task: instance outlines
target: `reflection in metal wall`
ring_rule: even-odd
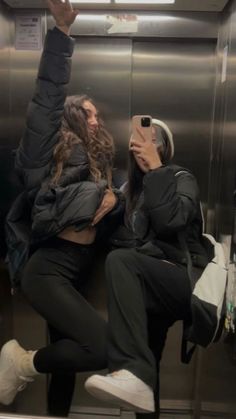
[[[9,123],[8,125],[9,117],[9,103],[8,99],[9,93],[9,79],[10,57],[10,47],[11,43],[10,38],[10,16],[5,7],[0,2],[0,27],[1,33],[0,56],[0,63],[1,73],[0,86],[1,90],[0,101],[0,125],[1,147],[3,143],[7,144],[7,139],[9,128]]]
[[[161,42],[134,42],[133,59],[132,90],[132,113],[147,113],[165,121],[170,127],[173,132],[176,146],[175,161],[190,168],[197,177],[200,187],[202,201],[207,202],[208,184],[209,154],[211,135],[211,125],[213,106],[215,75],[215,42],[174,40],[170,42],[166,40]]]
[[[236,55],[236,1],[234,0],[231,4],[225,11],[222,17],[222,22],[219,34],[217,57],[217,79],[216,100],[213,141],[212,148],[212,169],[209,193],[210,201],[210,214],[215,211],[215,218],[210,216],[210,220],[216,227],[216,231],[219,238],[229,246],[231,237],[233,233],[234,212],[233,201],[233,193],[235,189],[236,159],[236,142],[235,138],[236,132],[236,67],[235,63]],[[233,412],[232,417],[236,417],[236,390],[235,386],[236,370],[235,357],[233,360],[233,350],[235,354],[235,349],[229,344],[222,343],[202,354],[202,374],[200,382],[201,391],[200,396],[203,406],[209,410],[214,409],[213,405],[217,404],[225,411]],[[223,70],[222,64],[223,58],[227,64],[226,73]],[[228,47],[228,55],[225,47]],[[227,253],[230,253],[230,249],[227,249]]]
[[[6,8],[5,8],[0,1],[0,257],[2,257],[5,251],[3,225],[3,221],[7,206],[10,200],[11,193],[9,190],[9,182],[8,184],[9,173],[12,167],[11,164],[11,152],[8,141],[9,141],[9,119],[9,87],[10,51],[11,42],[10,37],[10,16]],[[0,345],[7,339],[11,337],[12,325],[12,311],[8,277],[2,261],[0,259]]]
[[[206,203],[208,192],[209,160],[209,153],[211,138],[211,122],[213,107],[215,76],[215,43],[210,41],[189,41],[177,40],[171,41],[140,42],[134,42],[133,52],[132,93],[132,114],[145,113],[165,121],[170,127],[174,135],[175,149],[175,162],[193,170],[199,182],[202,201]],[[166,348],[162,364],[161,391],[162,399],[185,401],[194,399],[194,372],[196,367],[193,361],[188,367],[181,365],[179,352],[175,349],[180,347],[181,326],[177,325],[172,332]],[[173,369],[182,380],[173,380]]]
[[[128,141],[130,110],[130,90],[131,68],[131,51],[132,45],[131,40],[125,39],[91,38],[77,37],[75,51],[73,60],[72,77],[70,85],[70,94],[84,93],[92,97],[95,101],[107,127],[114,137],[117,157],[115,164],[119,170],[119,174],[124,178],[122,174],[126,169],[126,156]],[[123,179],[116,179],[119,184]]]
[[[8,35],[9,42],[3,55],[1,51],[0,58],[1,70],[4,64],[7,69],[7,78],[3,80],[1,72],[0,82],[5,93],[4,97],[0,96],[0,100],[4,104],[1,108],[1,113],[4,117],[5,129],[0,132],[1,140],[0,147],[1,155],[0,174],[3,170],[3,177],[1,176],[0,188],[4,186],[4,192],[1,192],[1,205],[5,205],[6,210],[20,188],[17,177],[14,171],[14,150],[17,146],[20,140],[24,126],[27,106],[32,94],[40,55],[40,51],[16,51],[14,47],[14,23],[13,16],[8,12],[8,26],[0,25],[1,34]],[[19,340],[23,346],[28,348],[39,347],[45,344],[46,338],[46,330],[45,323],[23,299],[20,294],[10,298],[10,292],[8,288],[8,300],[4,296],[4,303],[8,302],[8,310],[11,309],[11,314],[12,318],[11,325],[4,335],[4,341],[13,337]],[[33,387],[23,393],[19,401],[18,400],[7,410],[23,412],[27,414],[42,413],[46,412],[45,402],[46,398],[46,381],[47,377],[42,375]],[[9,287],[9,280],[5,269],[1,269],[0,285],[5,278]],[[6,327],[9,323],[8,318],[4,317],[4,324]],[[4,60],[7,50],[10,58]],[[33,336],[29,331],[35,330]],[[0,305],[4,307],[1,298]]]
[[[235,77],[236,71],[236,64],[235,60],[236,56],[236,1],[234,0],[231,5],[231,7],[225,14],[225,36],[222,32],[220,55],[223,56],[223,50],[227,45],[228,49],[227,64],[226,79],[224,83],[221,83],[223,91],[221,105],[222,103],[222,132],[221,141],[222,145],[221,174],[219,193],[219,203],[220,207],[218,223],[219,221],[219,230],[221,234],[232,234],[233,218],[233,192],[235,188],[236,150],[236,141],[235,137],[236,133],[236,96],[235,98],[236,81]],[[222,72],[220,68],[220,77],[222,76]]]
[[[10,151],[9,142],[9,132],[10,122],[9,111],[10,105],[9,101],[10,71],[10,48],[11,44],[10,35],[10,16],[3,4],[0,1],[0,74],[0,144],[0,160],[5,163],[0,165],[0,196],[5,198],[1,199],[0,214],[0,221],[2,226],[2,217],[6,210],[7,204],[10,199],[9,189],[7,183],[8,174],[11,166],[9,160]],[[2,234],[2,230],[1,228],[0,237],[1,237],[0,254],[3,254]]]
[[[149,113],[167,122],[175,133],[176,155],[175,161],[192,169],[199,179],[203,202],[207,203],[208,193],[208,170],[211,163],[211,157],[209,153],[211,138],[211,123],[213,111],[215,72],[215,41],[218,19],[216,15],[188,14],[171,15],[171,19],[161,19],[159,27],[153,13],[142,18],[142,31],[135,36],[123,35],[108,36],[104,22],[101,27],[94,22],[83,20],[81,27],[77,21],[73,29],[76,41],[70,89],[71,94],[86,93],[95,99],[108,126],[114,136],[117,147],[117,166],[122,174],[126,166],[126,153],[128,146],[128,128],[130,116],[136,113]],[[162,365],[162,396],[168,408],[191,408],[194,402],[202,398],[205,404],[210,402],[232,400],[232,387],[228,392],[227,373],[232,378],[234,373],[224,351],[218,346],[204,353],[203,363],[206,373],[202,377],[200,393],[196,380],[199,376],[199,363],[193,363],[189,366],[181,366],[179,360],[181,332],[179,325],[171,330]],[[5,146],[10,138],[10,147],[16,147],[23,129],[27,104],[32,94],[40,53],[29,51],[17,51],[6,42],[4,50],[0,50],[0,64],[1,68],[0,81],[3,93],[0,97],[1,113],[7,122],[0,131],[1,141],[0,147]],[[45,328],[19,298],[15,298],[13,333],[28,347],[38,347],[45,342]],[[29,392],[21,395],[16,408],[18,412],[41,414],[45,412],[45,386],[29,388]],[[80,376],[74,400],[74,405],[98,406],[99,401],[93,400],[83,391]],[[229,96],[230,105],[227,109],[227,127],[233,127],[234,98],[233,94]],[[224,169],[228,175],[222,181],[221,185],[229,179],[227,152],[232,152],[232,129],[231,136],[225,150]],[[3,28],[7,21],[6,17],[0,17],[0,34],[8,33]],[[203,28],[203,32],[190,33],[193,27]],[[11,34],[12,40],[14,36],[13,17],[11,15]],[[234,80],[231,76],[229,88],[234,88]],[[33,336],[28,333],[29,328],[36,330]],[[231,51],[232,55],[235,48],[233,40]],[[233,59],[230,66],[233,75]],[[215,180],[211,177],[211,189]],[[12,174],[8,172],[9,183]],[[219,367],[221,359],[225,364]],[[222,390],[222,383],[228,393]],[[9,60],[9,52],[11,52],[11,64]],[[164,18],[165,13],[158,15]],[[196,39],[185,39],[190,36]],[[216,368],[219,374],[215,374]]]

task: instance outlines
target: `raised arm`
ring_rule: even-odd
[[[30,182],[31,173],[27,172],[33,170],[35,174],[33,177],[36,184],[42,174],[41,168],[48,165],[52,157],[54,147],[58,139],[58,132],[60,128],[64,108],[64,104],[67,93],[67,86],[70,80],[71,64],[71,59],[74,44],[73,39],[69,37],[70,28],[78,12],[73,10],[70,1],[52,0],[47,1],[50,10],[56,22],[56,26],[53,30],[49,30],[45,39],[44,48],[41,59],[34,94],[28,108],[25,131],[16,155],[16,166],[25,170],[25,181]]]

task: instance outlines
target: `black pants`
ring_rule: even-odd
[[[107,327],[105,322],[86,300],[87,281],[90,268],[94,263],[94,255],[93,246],[80,245],[57,238],[54,238],[46,243],[33,254],[26,266],[22,280],[22,289],[33,307],[48,321],[51,344],[37,351],[34,360],[34,364],[37,371],[43,373],[52,373],[52,379],[49,391],[49,413],[59,416],[67,416],[73,392],[75,377],[75,372],[100,370],[107,367]]]
[[[156,411],[159,407],[159,364],[167,335],[168,329],[175,321],[190,317],[190,301],[191,291],[189,279],[185,267],[175,265],[143,254],[135,250],[122,249],[111,252],[108,256],[106,263],[106,271],[108,284],[109,324],[109,341],[108,350],[110,371],[126,369],[133,373],[154,389],[156,397]],[[157,413],[149,416],[158,418]]]

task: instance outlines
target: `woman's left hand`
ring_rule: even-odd
[[[117,200],[117,198],[116,196],[111,189],[107,189],[105,192],[104,196],[99,208],[98,208],[96,212],[93,220],[91,224],[93,226],[94,226],[108,213],[113,209],[116,204]]]
[[[156,144],[145,139],[145,138],[142,134],[142,132],[137,129],[139,131],[139,135],[141,136],[143,141],[139,141],[131,139],[129,148],[137,157],[143,160],[143,161],[147,166],[149,170],[157,169],[158,168],[162,166],[162,164],[158,150]]]
[[[47,0],[47,3],[50,10],[55,20],[57,27],[62,31],[68,35],[69,35],[70,28],[79,12],[78,9],[74,10],[69,0]]]

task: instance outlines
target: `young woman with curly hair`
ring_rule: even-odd
[[[15,339],[7,342],[2,349],[0,360],[0,403],[8,405],[13,401],[18,391],[22,390],[27,382],[32,381],[34,376],[41,373],[52,373],[52,378],[48,397],[49,413],[55,416],[66,416],[69,411],[73,391],[76,372],[103,369],[107,366],[106,343],[106,323],[86,300],[87,279],[94,256],[94,243],[101,230],[105,220],[119,211],[120,197],[112,188],[112,164],[114,151],[113,140],[106,130],[91,99],[86,96],[71,96],[66,98],[67,87],[70,77],[71,59],[74,41],[68,34],[77,14],[73,9],[69,1],[49,0],[48,4],[56,23],[56,28],[48,31],[40,64],[35,92],[28,111],[26,128],[16,156],[16,166],[20,172],[31,208],[31,233],[34,249],[23,271],[21,282],[22,289],[31,304],[48,322],[51,344],[36,351],[25,351]]]

